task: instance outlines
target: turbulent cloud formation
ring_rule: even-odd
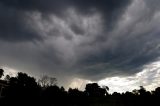
[[[0,0],[0,50],[1,48],[0,57],[0,64],[3,66],[9,67],[36,75],[49,74],[57,77],[60,83],[75,78],[80,78],[88,80],[96,81],[107,77],[132,75],[141,71],[145,65],[157,61],[159,55],[160,43],[160,29],[159,31],[160,23],[160,7],[159,9],[160,2],[157,0],[153,1],[147,0],[99,0],[101,1],[93,0]]]
[[[159,87],[160,72],[159,68],[160,70],[160,62],[159,61],[146,65],[144,70],[143,71],[136,74],[132,76],[126,77],[117,77],[107,78],[98,82],[101,86],[107,85],[111,88],[110,91],[112,93],[116,91],[120,92],[131,91],[135,89],[139,89],[138,86],[144,86],[147,90],[151,91],[158,87]]]

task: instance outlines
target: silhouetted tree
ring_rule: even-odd
[[[66,97],[66,93],[67,94],[63,88],[62,87],[60,88],[56,85],[52,86],[49,86],[44,89],[43,88],[42,96],[42,100],[46,102],[45,103],[49,104],[47,103],[52,104],[59,104],[57,103],[62,104],[58,102],[61,101],[65,98],[63,97]]]
[[[101,87],[106,90],[105,92],[106,94],[104,95],[108,95],[109,88],[110,87],[106,86]]]
[[[139,95],[139,90],[135,89],[131,92],[135,95]]]
[[[75,89],[69,88],[68,92],[69,96],[76,97],[82,97],[83,96],[83,92],[78,90],[76,87]]]
[[[0,69],[0,79],[3,75],[4,77],[4,70],[2,69]]]
[[[116,96],[121,96],[121,94],[117,92],[113,92],[113,94],[111,95]]]
[[[145,96],[146,92],[146,89],[142,86],[141,85],[139,90],[138,90],[140,95]]]
[[[31,98],[37,97],[40,89],[37,83],[35,78],[33,77],[28,76],[26,73],[21,73],[20,71],[16,77],[12,77],[9,79],[9,83],[10,87],[9,85],[7,96],[13,98],[24,99],[24,101],[27,97],[28,101],[30,99],[31,101]]]
[[[22,72],[18,73],[17,79],[19,84],[25,87],[30,87],[28,88],[33,87],[37,86],[37,83],[35,78],[33,77],[28,76],[26,73],[20,73]]]
[[[126,94],[125,95],[129,97],[134,96],[134,93],[128,91],[124,93]]]
[[[90,83],[92,84],[87,84],[85,88],[85,92],[86,92],[88,96],[104,96],[108,93],[107,92],[106,88],[102,88],[96,83]]]
[[[37,83],[35,78],[28,75],[28,74],[20,72],[21,73],[18,73],[16,77],[14,77],[6,76],[5,80],[0,80],[0,85],[7,89],[3,89],[3,92],[6,92],[6,96],[2,98],[0,96],[0,106],[21,105],[32,105],[36,105],[57,106],[144,106],[149,105],[158,106],[160,105],[159,101],[160,93],[160,87],[156,88],[155,91],[150,92],[146,90],[143,86],[140,86],[140,89],[136,89],[131,92],[127,91],[125,93],[121,93],[115,92],[114,93],[107,96],[109,89],[106,85],[101,87],[96,83],[92,83],[86,84],[85,91],[80,91],[79,89],[75,88],[71,88],[67,91],[65,91],[64,86],[60,87],[56,85],[56,79],[51,77],[46,76],[42,77],[38,83]]]
[[[11,77],[8,75],[6,75],[4,79],[5,81],[9,81]]]
[[[52,86],[56,85],[57,81],[57,79],[52,77],[46,76],[48,75],[44,75],[43,77],[42,75],[42,78],[38,80],[39,85],[44,88],[49,87],[47,86]]]
[[[154,93],[156,96],[160,96],[160,87],[157,87],[154,92]]]

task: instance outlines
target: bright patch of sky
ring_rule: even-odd
[[[160,85],[160,61],[155,61],[157,62],[154,62],[143,67],[145,68],[140,72],[132,76],[122,77],[112,77],[101,80],[97,82],[100,86],[108,86],[110,88],[109,92],[111,93],[115,92],[119,92],[123,93],[121,92],[131,91],[135,89],[139,89],[139,86],[143,86],[148,90],[150,91],[153,90]],[[92,82],[88,80],[78,79],[80,78],[75,78],[71,83],[69,87],[73,88],[77,88],[81,90],[84,90],[85,88],[85,84],[88,83],[92,83]]]

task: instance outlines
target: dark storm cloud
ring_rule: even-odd
[[[160,40],[159,36],[160,32],[158,28],[160,27],[159,2],[155,0],[156,3],[149,0],[77,0],[0,0],[0,49],[4,51],[0,51],[0,64],[9,66],[23,71],[23,70],[38,75],[42,73],[54,75],[62,80],[66,80],[72,77],[80,77],[91,80],[99,80],[106,77],[110,77],[118,75],[131,75],[142,70],[143,66],[158,59],[159,55]]]
[[[33,28],[31,23],[25,22],[29,20],[28,19],[27,12],[31,12],[38,11],[43,14],[44,18],[45,17],[49,16],[46,14],[57,14],[55,15],[62,17],[60,18],[65,18],[64,14],[65,14],[67,8],[76,8],[79,12],[85,14],[83,15],[88,15],[92,13],[92,10],[94,14],[94,9],[102,13],[105,17],[104,17],[108,27],[113,26],[113,23],[116,23],[117,20],[123,12],[121,11],[124,11],[126,6],[129,2],[131,0],[122,0],[118,1],[114,0],[102,0],[98,2],[96,1],[98,0],[0,0],[1,15],[0,18],[0,27],[1,31],[0,32],[0,36],[2,39],[9,40],[16,40],[21,39],[19,40],[24,40],[41,39],[41,35],[39,36],[36,30]],[[83,33],[83,31],[79,28],[75,26],[75,27],[71,29],[77,33]]]
[[[17,41],[22,41],[36,39],[40,39],[40,37],[27,21],[28,21],[27,16],[23,11],[14,9],[7,6],[4,6],[1,2],[0,4],[0,36],[1,40],[4,39],[2,40]]]
[[[160,54],[160,46],[159,48],[160,42],[160,38],[159,34],[160,32],[158,29],[159,25],[159,11],[160,11],[157,7],[159,3],[156,1],[157,4],[153,3],[148,4],[148,2],[144,1],[145,2],[136,0],[132,5],[131,5],[125,14],[123,20],[119,21],[119,25],[117,25],[116,29],[109,34],[108,37],[102,36],[109,39],[104,40],[105,44],[98,44],[102,46],[98,46],[104,49],[98,49],[96,47],[97,43],[92,43],[92,48],[96,49],[94,52],[86,54],[84,58],[81,58],[80,64],[82,65],[82,70],[77,70],[81,73],[83,73],[82,77],[88,78],[87,77],[91,74],[90,78],[94,80],[98,80],[102,78],[109,77],[111,77],[115,75],[132,75],[142,70],[143,70],[144,66],[145,65],[157,60]],[[98,72],[99,74],[96,73]]]
[[[79,72],[84,74],[81,76],[86,78],[90,75],[90,79],[95,80],[104,79],[102,78],[116,76],[132,75],[143,70],[145,64],[148,64],[154,61],[156,61],[159,56],[159,52],[160,48],[157,48],[158,43],[159,44],[158,40],[157,42],[153,39],[145,39],[145,41],[141,40],[135,43],[136,42],[132,39],[134,41],[129,41],[131,43],[128,43],[128,41],[124,42],[126,41],[121,41],[118,47],[113,51],[112,52],[108,50],[109,51],[105,51],[105,50],[100,53],[96,53],[93,55],[89,55],[91,54],[86,55],[86,58],[80,62],[82,66],[81,67],[85,67]],[[144,42],[150,42],[148,41],[152,40],[156,42],[152,42],[149,45]],[[150,35],[154,37],[156,36]],[[98,75],[97,73],[98,71]]]
[[[130,0],[119,0],[121,1],[113,0],[103,0],[99,1],[95,0],[44,0],[46,1],[42,0],[1,0],[2,3],[10,7],[11,7],[24,10],[31,11],[36,10],[47,13],[50,12],[52,13],[57,11],[57,15],[58,14],[65,11],[65,8],[69,7],[73,7],[77,8],[80,11],[84,13],[89,14],[92,12],[94,12],[94,9],[97,9],[106,13],[112,14],[110,13],[118,9],[124,8],[132,1]]]

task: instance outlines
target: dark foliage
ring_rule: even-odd
[[[109,88],[107,86],[103,87],[101,87],[96,83],[91,83],[86,85],[85,90],[86,91],[81,91],[76,88],[75,89],[69,88],[68,92],[62,87],[58,87],[55,82],[56,80],[54,77],[52,81],[48,80],[49,76],[44,82],[44,80],[40,82],[35,80],[35,78],[30,76],[25,73],[21,73],[18,73],[16,77],[11,77],[7,75],[5,79],[0,82],[3,86],[3,90],[1,89],[1,93],[2,95],[2,90],[3,92],[3,96],[1,95],[0,99],[0,105],[7,106],[22,105],[20,106],[28,105],[26,106],[34,105],[55,106],[131,106],[154,105],[159,106],[160,104],[159,100],[160,96],[160,87],[156,88],[155,91],[150,92],[146,90],[143,86],[140,86],[140,89],[136,90],[134,90],[131,92],[122,93],[114,92],[113,94],[109,94],[108,92]]]
[[[0,69],[0,79],[4,74],[4,70],[2,69]]]

